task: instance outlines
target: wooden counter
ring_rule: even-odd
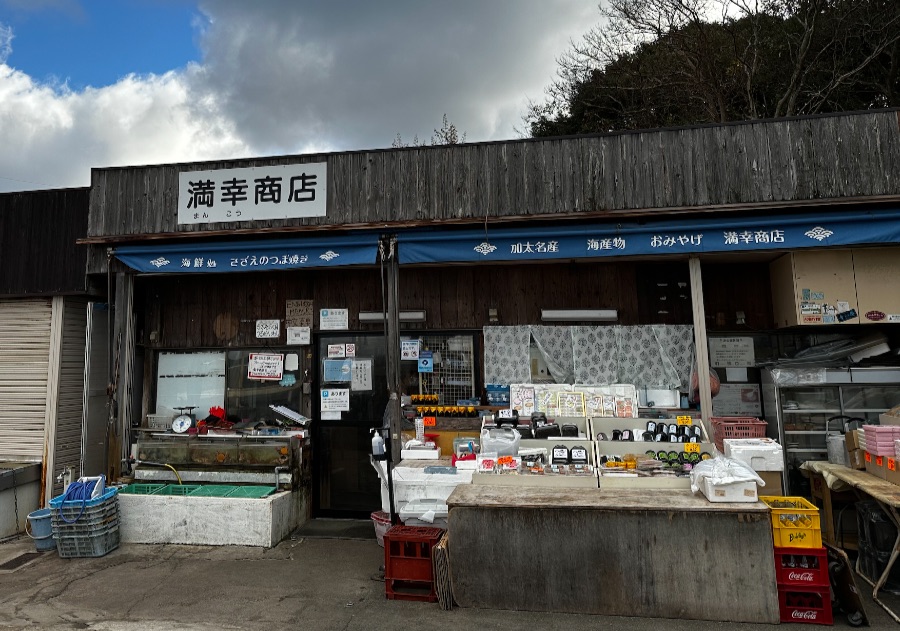
[[[448,499],[450,564],[454,598],[460,606],[522,610],[766,623],[778,623],[779,617],[770,511],[763,503],[713,503],[688,491],[656,490],[573,490],[465,485],[457,487]]]

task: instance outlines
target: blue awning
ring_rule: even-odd
[[[398,234],[400,264],[456,262],[528,261],[684,254],[741,252],[900,243],[900,209],[874,210],[856,209],[837,212],[784,214],[761,217],[708,217],[676,219],[555,225],[547,221],[535,221],[530,226],[513,228],[412,230]]]
[[[116,248],[114,254],[122,262],[139,272],[164,273],[203,273],[265,271],[375,264],[378,247],[378,235],[373,233],[354,233],[310,238],[296,237],[273,240],[257,240],[122,246]]]

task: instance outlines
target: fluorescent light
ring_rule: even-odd
[[[541,321],[616,321],[618,318],[617,310],[613,309],[581,309],[565,310],[541,309]]]
[[[398,319],[402,322],[425,322],[426,318],[426,311],[422,310],[414,311],[400,311]],[[359,321],[362,323],[379,323],[384,322],[385,314],[381,312],[359,312]]]

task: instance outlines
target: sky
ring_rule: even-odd
[[[556,71],[556,58],[600,20],[597,5],[589,0],[245,0],[0,0],[0,192],[90,185],[90,168],[383,148],[390,147],[399,133],[404,142],[429,141],[445,115],[470,142],[521,137],[522,118],[529,100],[540,102]]]

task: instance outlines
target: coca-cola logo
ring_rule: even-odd
[[[790,572],[788,575],[788,579],[792,581],[803,581],[810,582],[814,580],[814,574],[811,572]]]
[[[806,611],[796,610],[792,612],[791,617],[795,619],[814,620],[817,618],[817,611],[806,610]]]
[[[873,321],[879,321],[883,320],[886,316],[886,314],[880,311],[876,310],[872,310],[865,314],[866,319]]]

